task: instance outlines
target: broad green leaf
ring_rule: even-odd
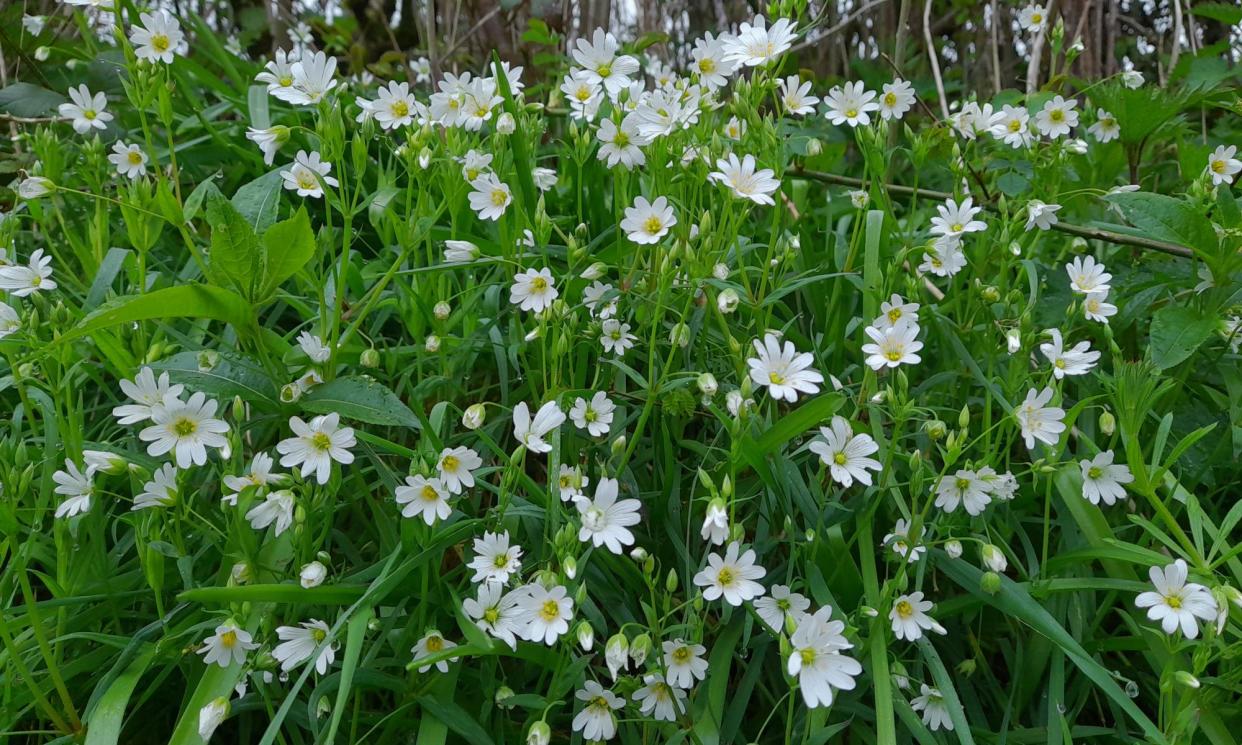
[[[19,117],[38,117],[55,115],[60,104],[68,103],[69,99],[59,93],[25,82],[14,82],[0,90],[0,112]]]
[[[252,228],[255,234],[262,235],[275,223],[279,205],[279,197],[283,180],[279,169],[270,172],[240,187],[230,201],[233,206]]]
[[[107,689],[101,697],[89,719],[85,723],[87,727],[86,745],[115,745],[119,740],[127,706],[131,695],[136,685],[155,656],[156,646],[150,644],[135,657],[120,675],[113,679]]]
[[[296,584],[257,584],[226,587],[204,587],[187,590],[178,595],[178,601],[225,605],[233,603],[250,602],[329,605],[347,605],[360,599],[367,589],[365,585],[323,585],[312,588],[304,588]]]
[[[1215,320],[1203,316],[1194,309],[1182,306],[1167,306],[1155,312],[1151,325],[1149,354],[1153,363],[1162,370],[1174,367],[1189,358],[1212,334],[1216,326]]]
[[[1219,241],[1208,219],[1184,201],[1166,195],[1144,192],[1110,194],[1107,199],[1118,206],[1127,220],[1151,238],[1186,246],[1205,259],[1216,257],[1219,247]]]
[[[212,199],[207,204],[206,211],[211,229],[210,269],[216,280],[229,283],[247,297],[253,297],[252,289],[260,276],[260,251],[259,240],[250,223],[232,204],[221,199]]]
[[[201,352],[185,351],[150,364],[155,371],[169,371],[173,381],[186,384],[192,391],[202,391],[224,401],[239,395],[248,403],[273,409],[279,407],[279,388],[255,360],[235,352],[223,351],[211,353],[215,363],[205,367]]]
[[[304,410],[318,414],[339,413],[342,417],[372,424],[407,427],[417,429],[422,425],[414,414],[388,387],[372,379],[359,376],[346,376],[314,387],[299,400]]]
[[[1242,6],[1230,3],[1216,2],[1207,2],[1187,6],[1191,13],[1197,16],[1217,21],[1227,26],[1235,26],[1242,23]]]
[[[75,327],[59,338],[56,343],[60,343],[87,335],[96,330],[124,323],[147,320],[178,318],[212,319],[231,323],[242,335],[252,335],[256,328],[256,321],[250,304],[237,294],[227,289],[201,284],[192,284],[167,288],[140,295],[123,296],[106,303],[88,315]]]
[[[307,213],[303,206],[290,218],[272,225],[264,234],[262,240],[262,283],[259,298],[269,298],[283,282],[299,271],[314,254],[316,243]]]

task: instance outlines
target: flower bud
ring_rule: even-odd
[[[947,432],[947,425],[943,422],[939,420],[931,420],[924,423],[924,429],[933,441],[938,441],[944,438]]]
[[[986,593],[990,595],[995,595],[1001,589],[1001,580],[1000,575],[994,572],[986,572],[981,579],[981,589]]]
[[[629,642],[626,636],[620,632],[609,638],[605,647],[605,660],[614,682],[620,672],[627,669],[629,657]]]
[[[50,48],[46,46],[38,46],[33,54],[36,61],[43,62],[47,60],[50,55]]]
[[[671,344],[681,348],[687,347],[690,342],[690,333],[687,325],[683,322],[679,322],[674,325],[670,331],[669,340]]]
[[[675,593],[679,586],[679,577],[675,569],[670,569],[665,582],[665,591],[671,595]]]
[[[727,264],[721,263],[717,263],[713,267],[712,273],[714,278],[718,280],[723,281],[727,279],[730,273],[730,270]]]
[[[379,366],[380,362],[380,353],[374,348],[368,348],[361,353],[360,358],[360,363],[363,367],[373,369]]]
[[[959,540],[948,540],[944,545],[944,549],[949,558],[956,559],[960,558],[963,552],[963,547]]]
[[[307,564],[302,567],[299,573],[299,581],[302,587],[308,589],[318,586],[323,583],[326,577],[327,573],[326,567],[318,561],[314,561]]]
[[[740,301],[738,294],[733,288],[727,288],[718,295],[717,302],[719,311],[724,314],[730,314],[735,311]]]
[[[652,642],[648,634],[644,633],[634,638],[630,645],[630,659],[633,664],[640,667],[644,664],[652,648]]]
[[[594,262],[584,270],[580,276],[584,280],[592,281],[603,277],[607,271],[607,265],[602,262]]]
[[[17,184],[16,190],[18,194],[22,199],[31,200],[39,198],[46,195],[55,189],[55,184],[49,179],[37,176],[32,176],[24,179]]]
[[[496,122],[496,133],[503,135],[510,135],[515,131],[516,125],[514,117],[510,113],[506,112],[500,115]]]
[[[958,664],[956,669],[959,674],[963,676],[968,677],[976,672],[977,664],[974,659],[967,659]]]
[[[280,394],[280,399],[282,403],[290,404],[296,402],[302,396],[302,387],[294,383],[288,383],[281,387]]]
[[[592,650],[594,642],[594,634],[593,629],[587,621],[580,621],[576,628],[576,637],[579,644],[586,653]]]
[[[1174,673],[1174,677],[1177,683],[1192,689],[1198,689],[1200,686],[1200,681],[1194,676],[1188,672],[1183,670],[1179,670]]]
[[[214,699],[200,709],[198,727],[198,733],[203,742],[209,741],[217,728],[228,716],[230,709],[230,704],[226,697],[221,696]]]
[[[438,320],[442,321],[447,319],[451,313],[451,307],[449,303],[445,301],[439,301],[433,308],[434,317]]]
[[[432,157],[432,150],[428,147],[423,147],[419,153],[417,161],[418,167],[422,170],[426,170],[430,165]]]
[[[427,336],[425,342],[425,350],[430,353],[435,353],[440,350],[441,342],[440,338],[436,335],[432,334]]]
[[[513,705],[510,700],[515,696],[515,692],[508,686],[502,684],[495,692],[494,697],[494,701],[497,707],[504,709],[511,709]]]
[[[1112,436],[1116,428],[1116,420],[1114,415],[1110,411],[1106,410],[1099,415],[1098,423],[1101,433],[1107,436]]]
[[[526,739],[526,745],[549,745],[551,738],[551,731],[549,725],[545,722],[541,720],[532,724]]]
[[[480,403],[470,405],[463,413],[462,420],[463,427],[470,430],[476,430],[483,424],[486,418],[486,410],[484,404]]]
[[[981,549],[981,557],[984,564],[991,570],[998,573],[1006,571],[1007,566],[1007,559],[1001,550],[996,546],[992,544],[985,544]]]
[[[1006,333],[1006,344],[1008,353],[1011,355],[1017,354],[1021,348],[1020,330],[1016,328],[1011,328]]]
[[[576,559],[572,556],[566,557],[562,563],[562,568],[566,577],[571,580],[575,579],[577,575],[577,568]]]
[[[816,138],[810,138],[806,144],[806,153],[808,157],[814,157],[819,155],[822,153],[823,147],[822,142]]]
[[[718,383],[715,377],[710,373],[701,373],[696,380],[698,389],[704,396],[711,397],[717,393],[718,389]]]
[[[959,414],[958,420],[959,428],[963,430],[967,429],[969,425],[971,417],[968,404],[964,405]]]

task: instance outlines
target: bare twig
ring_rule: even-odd
[[[789,50],[788,54],[792,54],[823,41],[844,29],[858,18],[871,9],[885,3],[890,0],[872,0],[858,9],[833,26],[818,34],[812,35],[808,32],[805,38]]]
[[[924,36],[935,82],[943,118],[947,120],[950,115],[938,58],[930,25],[930,17],[932,0],[925,0],[923,18]]]
[[[1085,238],[1100,240],[1121,245],[1128,245],[1186,258],[1194,257],[1193,251],[1188,247],[1157,240],[1062,222],[1057,222],[1051,229],[1060,232]],[[807,179],[857,188],[864,188],[867,184],[861,179],[836,174],[798,169],[791,169],[793,173]],[[916,194],[934,199],[951,199],[954,195],[948,193],[893,184],[882,184],[883,188],[891,193],[912,196]],[[987,202],[980,202],[981,206],[994,211],[995,206]]]

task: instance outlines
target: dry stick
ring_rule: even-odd
[[[793,46],[786,54],[792,54],[813,45],[825,40],[845,28],[851,23],[876,6],[884,4],[890,0],[874,0],[864,5],[833,26],[812,38],[809,32],[803,41]]]
[[[941,109],[944,119],[949,119],[950,115],[947,102],[945,89],[941,73],[937,54],[930,26],[930,16],[932,0],[925,0],[923,17],[924,36],[928,49],[928,53],[937,90]]]
[[[1051,226],[1052,230],[1085,238],[1101,240],[1122,245],[1128,245],[1187,258],[1194,257],[1193,251],[1186,247],[1162,241],[1119,233],[1107,230],[1076,225],[1063,222],[1059,222]],[[790,172],[807,179],[857,188],[864,188],[867,184],[862,179],[824,172],[811,171],[795,168]],[[883,188],[893,193],[907,195],[919,195],[935,199],[953,199],[953,194],[892,184],[882,184]],[[986,202],[982,205],[990,210],[996,208]]]
[[[1051,0],[1044,9],[1045,15],[1044,22],[1034,40],[1027,72],[1027,82],[1026,91],[1028,96],[1038,91],[1038,82],[1047,33],[1052,24],[1056,11],[1057,0]]]

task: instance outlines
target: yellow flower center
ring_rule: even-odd
[[[500,615],[498,610],[495,608],[489,608],[484,611],[483,617],[486,622],[491,625],[495,625],[499,619]]]
[[[814,650],[810,648],[805,648],[800,651],[801,662],[805,666],[810,666],[815,662],[816,654]]]
[[[559,605],[555,600],[549,599],[544,602],[540,609],[539,614],[543,621],[549,623],[560,618],[560,609]]]
[[[1041,13],[1032,13],[1031,19],[1033,24],[1037,24],[1041,23],[1043,18]]]
[[[701,73],[706,74],[711,74],[718,68],[714,60],[710,58],[704,58],[699,61],[698,66]]]
[[[409,113],[409,107],[406,101],[402,100],[398,100],[391,105],[390,110],[393,116],[399,118],[407,116]]]
[[[950,226],[952,231],[956,233],[956,232],[960,232],[964,230],[964,225],[960,223],[954,223]]]
[[[583,418],[588,422],[595,422],[598,417],[597,413],[592,409],[588,408]],[[620,334],[615,332],[610,335],[613,339],[618,339]]]
[[[785,377],[777,372],[769,372],[769,380],[771,384],[779,385],[785,383]]]
[[[899,308],[893,308],[886,314],[891,323],[896,324],[898,320],[902,317],[902,310]]]
[[[611,69],[608,64],[604,64],[597,68],[597,74],[602,78],[608,78],[611,73]]]
[[[1103,474],[1102,469],[1096,466],[1093,466],[1088,469],[1088,478],[1095,480],[1100,478]]]
[[[1182,601],[1180,597],[1173,595],[1169,595],[1171,596],[1166,596],[1166,602],[1169,607],[1173,609],[1180,609],[1182,606]]]
[[[672,655],[673,660],[679,665],[685,665],[691,660],[691,654],[689,648],[684,646],[676,649]]]
[[[310,630],[310,635],[316,644],[322,642],[326,637],[326,631],[317,627]]]
[[[430,485],[424,485],[420,493],[422,499],[427,502],[434,502],[439,500],[439,493]]]
[[[1226,168],[1226,164],[1224,160],[1213,160],[1211,163],[1211,169],[1214,173],[1223,174]]]
[[[547,288],[548,284],[546,279],[541,276],[535,276],[530,283],[530,290],[534,293],[543,293]]]
[[[652,216],[647,218],[643,225],[643,228],[645,232],[652,234],[659,232],[662,228],[662,223],[659,217]]]
[[[1058,359],[1054,362],[1054,366],[1060,369],[1066,369],[1066,363],[1064,359]]]
[[[1063,121],[1064,117],[1064,112],[1058,109],[1054,109],[1050,114],[1050,119],[1055,122],[1059,123]]]
[[[311,447],[319,451],[327,451],[331,449],[332,445],[331,439],[328,434],[321,432],[315,432],[309,439]]]
[[[894,349],[885,353],[884,357],[890,361],[896,362],[900,360],[902,356],[900,350]]]
[[[289,75],[285,75],[280,78],[278,82],[281,87],[288,87],[292,86],[293,82],[293,78]]]
[[[614,137],[614,145],[618,147],[626,147],[629,143],[629,137],[625,132],[618,130]]]
[[[958,478],[955,483],[959,491],[966,491],[970,485],[969,479],[963,478]]]
[[[156,34],[151,39],[151,44],[154,49],[160,52],[164,52],[168,50],[170,46],[170,41],[167,35],[161,34]]]
[[[1013,119],[1008,123],[1008,128],[1011,133],[1018,133],[1021,129],[1021,123],[1018,119]]]
[[[842,452],[837,452],[833,457],[833,461],[838,465],[845,465],[847,461],[846,455]]]
[[[509,561],[507,554],[497,554],[493,560],[494,567],[498,569],[502,569],[506,567]]]
[[[853,118],[857,117],[859,112],[856,108],[851,108],[846,110],[845,114],[846,114],[847,118]]]
[[[912,616],[914,611],[912,606],[907,600],[902,600],[896,604],[895,609],[899,617],[904,619]]]
[[[232,649],[236,644],[238,640],[236,632],[232,630],[229,630],[219,635],[219,644],[227,649]]]
[[[438,636],[431,636],[427,638],[425,645],[429,653],[441,652],[444,646],[443,639]]]
[[[506,206],[508,199],[508,195],[503,190],[497,189],[492,192],[491,197],[491,201],[494,206],[501,207]]]
[[[733,570],[728,567],[723,567],[719,572],[717,578],[718,583],[722,586],[729,586],[733,584],[735,580],[735,575]]]
[[[312,190],[318,188],[318,182],[313,173],[308,170],[302,170],[297,173],[296,180],[300,188],[307,190]]]
[[[889,92],[884,95],[883,99],[885,104],[889,107],[894,107],[897,102],[897,97],[894,92]]]
[[[441,466],[443,470],[451,472],[456,471],[461,463],[458,458],[452,455],[446,455],[441,462]]]
[[[92,120],[96,119],[97,115],[96,111],[92,109],[88,109],[83,111],[83,115],[85,119]]]
[[[188,437],[197,431],[198,425],[196,421],[187,417],[181,417],[174,422],[171,428],[173,433],[180,438]]]
[[[132,165],[141,165],[143,161],[143,157],[141,153],[137,151],[130,151],[127,155],[127,161]]]

